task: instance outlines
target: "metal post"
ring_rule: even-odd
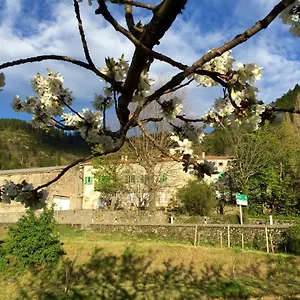
[[[197,224],[195,228],[194,242],[194,246],[198,245],[197,244]]]
[[[241,234],[241,240],[242,238],[241,242],[242,240],[242,249],[244,249],[244,233]]]
[[[223,246],[223,235],[221,230],[220,232],[220,243],[221,249]]]
[[[228,248],[230,248],[230,225],[228,225],[227,230],[228,244]]]
[[[242,209],[242,205],[239,205],[240,211],[240,224],[243,225],[243,218]]]
[[[265,227],[265,231],[266,245],[267,253],[269,253],[269,248],[268,233],[268,229],[269,228]]]

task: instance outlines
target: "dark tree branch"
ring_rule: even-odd
[[[204,64],[214,58],[221,55],[227,51],[245,42],[256,34],[262,30],[267,28],[282,11],[295,2],[295,0],[283,0],[278,4],[277,4],[265,18],[259,21],[254,25],[241,34],[237,35],[235,38],[228,42],[227,42],[222,46],[207,53],[203,56],[190,67],[186,69],[185,74],[187,76],[193,73]]]
[[[124,86],[124,93],[120,96],[118,106],[118,117],[121,125],[123,126],[128,122],[129,114],[128,106],[132,99],[134,91],[137,89],[139,82],[140,76],[148,60],[150,55],[155,56],[152,52],[147,50],[147,48],[152,50],[153,46],[158,43],[165,33],[170,27],[175,20],[177,16],[181,11],[186,3],[187,0],[179,0],[175,3],[170,0],[164,0],[157,8],[152,19],[145,29],[139,41],[136,40],[131,33],[118,24],[118,23],[111,15],[108,10],[104,0],[98,0],[99,7],[96,11],[96,13],[100,14],[118,31],[122,33],[134,43],[135,43],[136,47]]]
[[[170,93],[174,92],[182,88],[187,86],[192,82],[195,80],[193,78],[191,79],[187,82],[178,86],[175,87],[164,92],[164,95]]]
[[[220,56],[227,51],[243,43],[252,37],[260,31],[267,28],[282,11],[294,2],[294,0],[283,0],[278,4],[277,4],[265,18],[259,21],[253,26],[248,29],[243,33],[238,35],[233,39],[229,42],[227,42],[222,46],[209,52],[203,56],[191,66],[184,69],[184,71],[177,74],[168,82],[147,98],[146,104],[162,96],[166,90],[172,89],[175,87],[180,85],[185,78],[192,74],[196,72],[202,72],[205,70],[197,70],[212,59],[218,56]],[[210,77],[214,79],[211,75]]]
[[[113,26],[115,30],[121,33],[129,40],[138,48],[139,48],[147,54],[147,55],[156,59],[167,63],[182,70],[185,70],[188,66],[176,61],[169,57],[165,55],[152,50],[135,37],[131,32],[122,27],[110,13],[107,8],[107,7],[103,1],[104,0],[98,0],[99,6],[99,7],[95,12],[96,14],[100,14]]]
[[[60,179],[66,172],[78,164],[91,159],[94,157],[94,154],[91,154],[91,155],[81,158],[75,161],[69,165],[64,168],[55,178],[50,181],[35,188],[33,191],[37,191],[47,187],[49,186]]]
[[[129,4],[136,7],[145,8],[145,9],[153,11],[153,10],[157,7],[149,4],[146,4],[138,1],[124,0],[110,0],[108,1],[115,4],[119,4],[124,5]]]
[[[88,47],[83,27],[82,20],[80,15],[80,11],[79,4],[77,0],[73,0],[75,13],[78,25],[78,28],[81,39],[82,44],[85,56],[87,61],[88,61],[89,65],[95,68],[95,66],[91,58]]]
[[[266,109],[266,110],[271,111],[278,112],[291,113],[296,114],[300,114],[300,110],[299,110],[292,108],[291,109],[279,108],[271,106],[267,106]]]
[[[182,162],[182,159],[178,158],[174,156],[170,155],[169,151],[167,150],[163,147],[150,135],[149,134],[145,128],[143,122],[141,120],[137,120],[136,122],[141,130],[144,136],[152,142],[155,146],[155,147],[159,149],[161,153],[162,153],[168,157],[178,162]]]
[[[133,15],[132,10],[132,5],[130,4],[125,4],[125,18],[127,25],[128,28],[131,33],[136,37],[136,35],[135,24]],[[129,2],[131,2],[130,0]]]
[[[28,63],[41,62],[41,61],[50,60],[62,61],[70,63],[91,71],[99,77],[100,77],[112,85],[116,91],[120,92],[122,91],[122,87],[121,83],[118,82],[106,75],[102,73],[95,67],[91,66],[87,63],[67,56],[57,55],[39,55],[41,56],[36,56],[23,59],[20,59],[13,61],[0,64],[0,70],[3,69],[14,66],[21,65]]]
[[[125,141],[125,136],[123,136],[115,145],[115,146],[106,150],[94,150],[94,153],[85,157],[79,159],[75,161],[69,165],[64,168],[55,178],[48,182],[37,187],[33,190],[35,192],[49,186],[60,179],[66,172],[75,166],[86,161],[90,160],[95,157],[100,156],[102,156],[110,153],[117,152],[123,145]]]

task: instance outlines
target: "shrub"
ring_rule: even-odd
[[[300,224],[299,224],[292,227],[288,228],[285,234],[284,241],[284,245],[286,249],[287,252],[293,254],[300,255]]]
[[[54,219],[54,213],[53,209],[45,209],[38,218],[32,211],[28,211],[14,226],[9,229],[8,237],[5,247],[8,254],[15,264],[26,267],[54,264],[58,262],[61,257],[64,253],[62,245],[59,241],[55,232],[56,223]]]
[[[192,215],[196,215],[207,216],[211,214],[212,210],[216,207],[216,203],[217,203],[214,191],[209,185],[202,181],[201,182],[197,181],[189,181],[188,184],[183,187],[178,191],[177,196],[180,201],[181,201],[184,211]]]
[[[0,271],[1,273],[5,269],[7,265],[7,261],[6,252],[3,245],[4,243],[4,242],[0,240]]]

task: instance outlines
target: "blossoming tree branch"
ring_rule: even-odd
[[[64,55],[50,54],[18,59],[0,64],[0,70],[24,64],[52,60],[67,62],[90,71],[106,84],[101,94],[95,94],[93,102],[94,111],[86,108],[78,112],[72,107],[75,100],[73,93],[64,85],[63,75],[46,69],[44,74],[37,74],[31,80],[32,89],[36,93],[23,99],[16,95],[12,102],[12,108],[16,111],[32,114],[31,125],[37,128],[47,129],[52,126],[65,131],[80,132],[81,136],[88,141],[100,145],[87,157],[81,158],[68,166],[53,180],[35,188],[31,184],[7,182],[1,189],[0,200],[6,202],[13,200],[23,203],[26,207],[38,205],[43,195],[42,190],[57,180],[72,167],[79,163],[94,157],[118,151],[123,145],[130,129],[137,127],[160,149],[158,144],[145,129],[145,123],[166,120],[174,130],[170,138],[178,145],[169,151],[159,149],[166,155],[183,164],[185,170],[193,167],[200,177],[211,174],[216,170],[211,162],[198,163],[197,156],[193,152],[192,145],[202,142],[205,135],[204,130],[206,126],[225,126],[233,122],[240,124],[246,123],[250,130],[255,130],[266,120],[278,112],[284,110],[265,104],[257,99],[258,88],[253,84],[262,77],[262,69],[255,63],[246,64],[235,61],[231,54],[231,50],[241,44],[246,42],[262,30],[267,28],[278,16],[290,27],[290,31],[293,35],[300,36],[300,0],[282,0],[262,19],[257,21],[254,25],[217,48],[211,49],[191,65],[187,65],[155,50],[156,46],[175,22],[178,15],[183,12],[188,0],[168,0],[158,1],[157,6],[131,0],[98,0],[95,14],[104,19],[117,31],[123,35],[134,45],[135,49],[132,57],[106,58],[102,67],[96,66],[90,53],[80,12],[81,1],[73,0],[75,16],[77,20],[85,60],[80,60]],[[200,118],[194,119],[182,114],[183,105],[177,96],[164,100],[163,96],[190,85],[193,81],[206,88],[218,85],[223,86],[223,94],[206,114]],[[177,69],[169,81],[154,90],[154,79],[149,77],[152,64],[156,59]],[[123,6],[127,29],[118,23],[107,6],[106,2]],[[150,117],[144,120],[140,117],[144,109],[153,102],[157,102],[161,109],[161,117]],[[134,10],[137,6],[152,16],[150,22],[143,26],[134,19]],[[118,130],[111,130],[106,116],[109,109],[114,110],[119,123]],[[0,91],[5,87],[5,73],[0,73]],[[289,112],[300,113],[290,109]]]

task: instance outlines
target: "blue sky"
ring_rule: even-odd
[[[26,57],[44,54],[57,54],[66,55],[84,60],[73,9],[72,0],[0,0],[0,63]],[[176,21],[174,25],[156,49],[186,64],[190,64],[201,56],[212,47],[217,47],[221,45],[254,24],[259,19],[263,18],[280,0],[189,0],[186,8]],[[259,64],[263,69],[263,76],[257,85],[260,89],[259,98],[268,103],[274,100],[296,84],[300,82],[300,61],[299,52],[300,40],[289,33],[287,26],[276,20],[268,29],[260,33],[248,42],[234,49],[233,55],[237,62],[247,63],[252,62]],[[65,79],[65,85],[73,91],[75,97],[74,108],[80,110],[86,107],[90,107],[95,92],[100,93],[104,84],[90,72],[75,66],[65,63],[49,61],[41,63],[29,64],[4,70],[6,77],[6,86],[0,96],[1,105],[0,118],[14,117],[29,120],[31,115],[16,113],[9,106],[15,94],[23,97],[33,94],[30,84],[30,79],[38,72],[45,74],[47,68],[62,74]],[[100,67],[104,67],[104,57],[109,56],[118,58],[122,52],[129,61],[133,51],[133,47],[125,38],[117,33],[99,16],[94,15],[96,4],[92,7],[88,7],[87,0],[83,0],[81,4],[82,16],[91,53],[96,65]],[[194,116],[203,114],[213,103],[215,98],[222,95],[221,88],[205,88],[192,85],[185,91],[186,112]],[[156,62],[151,69],[151,76],[161,82],[167,80],[178,71],[162,62]],[[115,17],[125,26],[122,7],[114,5],[110,6]],[[139,9],[135,9],[136,19],[149,20],[148,16]],[[158,0],[143,1],[152,4],[158,4]]]

